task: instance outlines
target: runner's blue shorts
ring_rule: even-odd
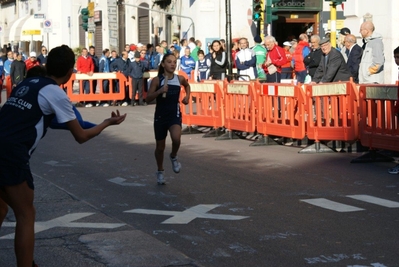
[[[33,176],[29,168],[20,168],[12,166],[1,166],[0,164],[0,187],[5,186],[11,186],[20,184],[26,181],[29,187],[33,190],[34,190]]]
[[[157,117],[159,118],[155,118],[154,123],[154,129],[155,139],[158,141],[166,139],[167,133],[169,129],[172,125],[176,125],[176,124],[180,126],[182,125],[182,118],[180,117],[167,118],[163,118]]]

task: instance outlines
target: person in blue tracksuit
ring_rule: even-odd
[[[180,59],[180,66],[181,70],[185,72],[188,76],[189,80],[191,77],[191,71],[194,70],[195,66],[195,61],[190,55],[190,48],[186,47],[188,48],[185,48],[184,57],[183,55]]]

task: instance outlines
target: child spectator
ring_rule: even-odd
[[[196,61],[194,74],[195,80],[199,82],[203,80],[207,80],[209,76],[210,68],[210,61],[209,57],[207,60],[205,57],[204,51],[203,50],[199,50],[198,53],[198,61]]]
[[[190,48],[188,47],[185,48],[185,53],[183,57],[181,57],[181,70],[185,72],[187,75],[190,80],[191,78],[191,72],[195,67],[195,61],[190,55]]]

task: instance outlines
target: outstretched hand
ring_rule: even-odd
[[[119,109],[118,111],[117,109],[115,114],[114,110],[111,114],[111,117],[107,119],[110,123],[110,125],[117,125],[123,122],[125,119],[127,115],[126,112],[124,115],[120,115]]]

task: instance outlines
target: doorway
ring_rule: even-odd
[[[303,13],[299,15],[285,14],[279,14],[279,19],[273,22],[272,27],[272,34],[276,39],[281,46],[284,41],[290,41],[293,39],[298,39],[300,34],[305,33],[309,36],[314,34],[318,34],[319,30],[317,19],[317,14],[311,13]]]

